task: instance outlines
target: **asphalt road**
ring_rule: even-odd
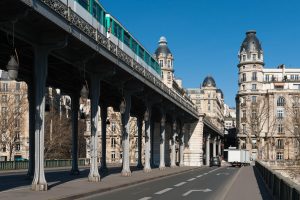
[[[103,199],[116,200],[120,199],[137,200],[145,200],[152,199],[163,200],[170,199],[174,200],[179,199],[195,199],[199,200],[214,199],[218,200],[224,198],[236,175],[239,169],[240,168],[222,167],[219,168],[213,167],[209,168],[199,169],[185,173],[168,177],[161,179],[148,182],[142,184],[136,185],[121,189],[86,197],[84,199],[94,200]]]

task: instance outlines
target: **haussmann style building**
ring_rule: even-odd
[[[283,63],[274,68],[265,68],[264,57],[264,53],[261,44],[256,35],[256,31],[247,31],[244,40],[240,48],[238,56],[239,60],[238,67],[238,92],[236,96],[238,143],[240,149],[248,149],[251,153],[251,159],[276,160],[285,160],[298,158],[299,150],[299,121],[300,73],[300,68],[287,68]]]

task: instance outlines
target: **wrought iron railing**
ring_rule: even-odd
[[[0,171],[8,170],[27,169],[28,169],[29,163],[29,161],[27,160],[25,161],[0,161]],[[70,159],[61,159],[57,160],[45,160],[44,164],[45,168],[49,168],[64,167],[68,167],[72,166],[72,160]],[[78,159],[78,165],[80,166],[84,166],[89,164],[89,162],[87,159],[81,158],[83,159]]]

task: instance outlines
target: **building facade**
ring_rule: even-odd
[[[238,67],[239,77],[238,83],[239,87],[236,98],[237,114],[237,127],[239,148],[248,149],[251,153],[252,159],[279,160],[292,159],[296,159],[299,153],[299,120],[298,112],[299,108],[300,84],[300,68],[286,68],[285,65],[280,65],[276,68],[264,68],[264,53],[260,42],[256,36],[256,31],[248,31],[239,51],[238,57],[239,61]]]
[[[0,105],[1,111],[0,115],[1,131],[0,143],[1,147],[0,152],[0,161],[8,161],[28,159],[29,153],[29,139],[28,128],[29,120],[28,109],[27,90],[27,86],[25,82],[21,82],[13,81],[8,78],[8,74],[4,71],[0,71],[0,94],[1,98]]]
[[[207,76],[204,80],[202,84],[201,88],[195,88],[187,89],[187,94],[191,99],[198,109],[199,113],[203,114],[203,120],[202,141],[203,163],[209,166],[210,162],[210,158],[218,156],[222,156],[224,147],[224,99],[223,92],[217,86],[213,77]]]

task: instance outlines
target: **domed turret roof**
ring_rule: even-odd
[[[224,97],[224,95],[221,89],[217,89],[216,92],[221,94],[221,98],[223,99]]]
[[[248,53],[251,51],[258,51],[258,52],[262,51],[262,48],[260,43],[257,37],[256,36],[256,32],[255,30],[251,30],[246,32],[246,37],[243,42],[241,46],[240,51],[241,53],[244,49],[245,50],[247,54]]]
[[[167,41],[165,37],[163,36],[161,37],[160,38],[160,39],[158,43],[159,43],[159,45],[155,52],[155,55],[158,56],[161,54],[159,53],[166,54],[164,55],[172,54],[170,50],[167,45]]]
[[[212,78],[214,77],[208,76],[204,79],[204,80],[202,84],[202,87],[208,87],[206,86],[212,87],[216,87],[216,84],[214,79]]]

